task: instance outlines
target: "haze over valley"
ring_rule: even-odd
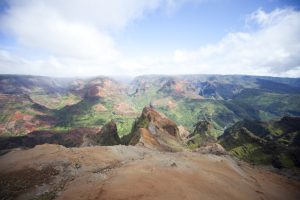
[[[195,199],[262,200],[300,199],[300,14],[298,1],[266,0],[241,1],[237,0],[150,0],[106,1],[56,0],[0,1],[0,199],[48,200],[59,199],[107,199],[112,200],[139,199]]]

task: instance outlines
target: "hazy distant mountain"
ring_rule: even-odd
[[[244,161],[257,165],[266,165],[295,178],[299,177],[300,161],[300,94],[299,79],[291,79],[267,77],[238,76],[200,75],[170,76],[143,76],[137,77],[129,83],[123,82],[107,77],[98,77],[82,79],[54,79],[47,77],[21,76],[6,76],[1,76],[0,99],[1,122],[0,127],[0,198],[5,199],[23,198],[28,199],[89,199],[94,196],[102,199],[139,199],[143,197],[167,199],[183,199],[187,198],[198,199],[200,194],[206,194],[206,198],[229,199],[271,199],[275,196],[290,199],[299,199],[299,182],[258,167],[252,167]],[[228,185],[232,188],[239,190],[228,190]]]
[[[200,75],[165,76],[156,75],[140,76],[133,79],[129,84],[104,76],[83,79],[71,78],[55,78],[35,76],[1,75],[0,80],[1,109],[2,113],[1,120],[1,133],[10,135],[23,134],[34,130],[45,129],[67,129],[77,127],[101,126],[112,119],[117,121],[120,134],[124,135],[129,133],[134,120],[145,106],[151,104],[158,110],[185,127],[190,131],[193,131],[193,126],[200,120],[210,120],[216,130],[215,136],[220,135],[225,128],[242,119],[263,120],[278,119],[286,115],[300,116],[300,79],[267,77],[245,76]],[[46,118],[52,120],[42,120]]]
[[[149,106],[172,120],[185,136],[183,140],[190,149],[198,148],[208,142],[216,142],[216,138],[223,134],[224,130],[241,121],[246,120],[264,121],[269,120],[278,120],[285,116],[300,116],[300,78],[284,78],[253,76],[229,75],[182,75],[174,76],[156,75],[138,76],[130,82],[102,76],[87,78],[56,78],[36,76],[6,75],[0,75],[0,108],[1,114],[0,135],[5,136],[25,135],[34,131],[49,131],[55,134],[75,130],[100,128],[112,120],[116,123],[118,136],[127,138],[133,133],[137,139],[145,133],[137,130],[133,131],[137,119],[145,106]]]

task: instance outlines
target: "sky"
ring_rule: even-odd
[[[0,0],[0,74],[26,74],[61,77],[106,75],[111,76],[134,76],[146,74],[236,74],[261,75],[287,77],[300,77],[300,0],[108,0]]]

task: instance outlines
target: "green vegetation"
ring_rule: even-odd
[[[249,143],[247,144],[243,144],[230,150],[230,153],[238,158],[249,162],[253,164],[267,165],[271,163],[272,161],[272,157],[271,155],[264,152],[263,148],[257,144]]]
[[[289,114],[293,115],[298,113],[299,115],[300,111],[300,95],[298,94],[288,94],[274,93],[266,92],[255,95],[247,94],[247,91],[246,91],[240,95],[235,99],[238,101],[242,101],[242,102],[259,110],[264,111],[258,116],[263,120],[269,120],[277,116],[283,116],[287,114]]]
[[[279,161],[281,164],[283,168],[288,168],[290,169],[295,168],[295,164],[291,158],[288,154],[281,153],[279,156]]]
[[[119,136],[124,137],[138,127],[148,127],[148,119],[137,119],[145,106],[152,105],[155,109],[182,126],[191,133],[194,133],[197,123],[205,120],[210,122],[210,127],[206,134],[215,138],[221,137],[220,142],[226,149],[239,158],[257,164],[271,164],[281,167],[292,168],[292,166],[300,167],[296,152],[300,143],[299,132],[300,128],[289,118],[279,121],[262,122],[268,120],[278,120],[284,116],[300,116],[300,85],[299,79],[278,78],[270,77],[199,75],[173,76],[139,76],[126,86],[105,77],[98,77],[80,80],[70,79],[66,80],[29,76],[7,76],[3,75],[0,78],[6,80],[4,86],[0,88],[0,127],[1,135],[9,136],[24,135],[34,130],[52,130],[62,132],[66,132],[72,129],[90,127],[98,128],[102,127],[108,122],[112,120],[116,122]],[[189,137],[191,142],[187,146],[192,149],[197,147],[207,139],[198,132]],[[96,86],[100,90],[89,96],[90,89]]]
[[[48,108],[53,109],[60,109],[64,107],[64,106],[71,105],[78,103],[81,99],[81,98],[73,94],[69,93],[68,94],[64,94],[60,95],[59,94],[55,95],[41,94],[34,94],[30,96],[32,100]]]
[[[299,134],[300,122],[300,117],[285,117],[278,121],[273,121],[265,122],[244,120],[225,130],[224,134],[219,139],[220,144],[233,155],[241,159],[255,164],[272,165],[278,168],[283,168],[294,169],[295,167],[299,167],[298,154],[300,148],[298,145],[294,145],[297,140],[297,135]]]
[[[222,103],[222,101],[217,101],[208,99],[202,100],[181,99],[183,100],[173,101],[176,102],[176,108],[170,109],[163,107],[156,107],[157,110],[163,113],[171,119],[180,124],[186,127],[191,133],[194,129],[194,125],[200,120],[210,119],[214,124],[216,131],[212,134],[217,137],[223,133],[223,128],[225,125],[224,121],[228,121],[229,124],[233,124],[237,120],[232,112],[226,107]]]
[[[55,127],[55,129],[69,129],[77,127],[101,127],[111,120],[115,120],[117,124],[118,132],[120,137],[129,133],[132,125],[135,119],[135,116],[128,116],[120,114],[114,111],[114,102],[97,98],[93,99],[84,99],[76,104],[70,106],[66,106],[56,112],[56,116],[59,120],[59,123]],[[102,104],[107,110],[99,112],[95,109],[95,105]]]
[[[188,147],[191,149],[197,148],[210,143],[215,143],[216,141],[216,128],[215,130],[214,125],[211,121],[205,120],[201,120],[203,121],[199,121],[195,126],[195,128],[194,130],[190,136],[187,142]]]
[[[121,137],[130,133],[132,126],[132,125],[134,122],[135,118],[126,118],[122,119],[122,121],[117,121],[117,127],[119,136]],[[116,119],[118,118],[113,118]]]
[[[128,101],[132,103],[130,104],[135,106],[133,107],[137,110],[136,111],[140,112],[145,106],[149,105],[152,101],[163,97],[163,95],[159,93],[158,94],[159,87],[154,86],[141,93],[137,95],[132,95],[128,97]]]
[[[56,198],[57,196],[56,192],[46,192],[42,194],[37,197],[32,199],[33,200],[52,200]]]
[[[191,141],[193,142],[189,142],[188,141],[187,146],[190,150],[193,150],[199,148],[200,144],[204,143],[203,142],[203,138],[198,134],[196,136],[195,134],[192,138],[191,137],[189,141]]]

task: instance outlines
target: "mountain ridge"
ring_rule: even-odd
[[[0,90],[0,108],[3,113],[1,117],[0,150],[0,198],[9,199],[132,199],[258,199],[299,199],[299,194],[300,144],[300,106],[297,100],[300,96],[292,86],[283,87],[281,83],[262,82],[255,78],[227,77],[210,76],[206,77],[151,77],[145,78],[138,78],[128,85],[103,77],[93,78],[85,80],[76,80],[68,85],[66,90],[53,90],[55,84],[50,83],[50,87],[45,86],[45,81],[39,86],[36,79],[26,88],[19,87],[23,81],[13,90]],[[13,81],[1,81],[14,89]],[[273,90],[274,84],[279,86]]]
[[[38,77],[34,80],[35,76],[18,76],[12,75],[10,76],[0,75],[0,95],[16,95],[25,94],[36,103],[51,109],[57,114],[50,116],[61,120],[57,127],[64,128],[66,124],[82,126],[98,126],[97,120],[103,125],[112,118],[118,121],[123,121],[122,130],[122,135],[130,133],[130,126],[140,111],[147,105],[151,104],[179,124],[184,126],[191,132],[195,123],[199,120],[204,120],[210,118],[219,132],[219,134],[224,130],[226,125],[231,125],[238,121],[246,118],[249,119],[266,120],[274,118],[278,119],[286,114],[295,115],[300,115],[300,106],[295,100],[300,96],[294,89],[289,88],[295,88],[300,79],[294,78],[285,78],[263,77],[268,81],[273,81],[272,84],[279,84],[281,92],[273,86],[266,90],[256,83],[263,78],[258,76],[224,75],[199,75],[167,76],[153,75],[139,76],[133,79],[129,84],[121,83],[111,78],[104,76],[100,76],[83,79],[75,79],[69,78],[63,89],[59,85],[56,91],[55,86],[51,81],[40,81],[42,77]],[[1,102],[2,108],[7,114],[6,120],[2,120],[2,124],[15,123],[7,118],[13,115],[17,110],[5,102]],[[25,109],[31,109],[29,103],[27,108],[21,106],[19,110],[29,113]],[[214,84],[209,90],[205,88],[207,83]],[[81,113],[77,113],[76,108],[88,111]],[[7,125],[0,130],[0,132],[7,130]],[[231,92],[232,88],[236,88],[236,93]],[[94,101],[89,101],[88,98],[94,98]],[[74,106],[73,111],[68,108]],[[45,79],[51,80],[50,76]],[[199,109],[199,113],[194,112]],[[28,88],[24,87],[29,84]]]

